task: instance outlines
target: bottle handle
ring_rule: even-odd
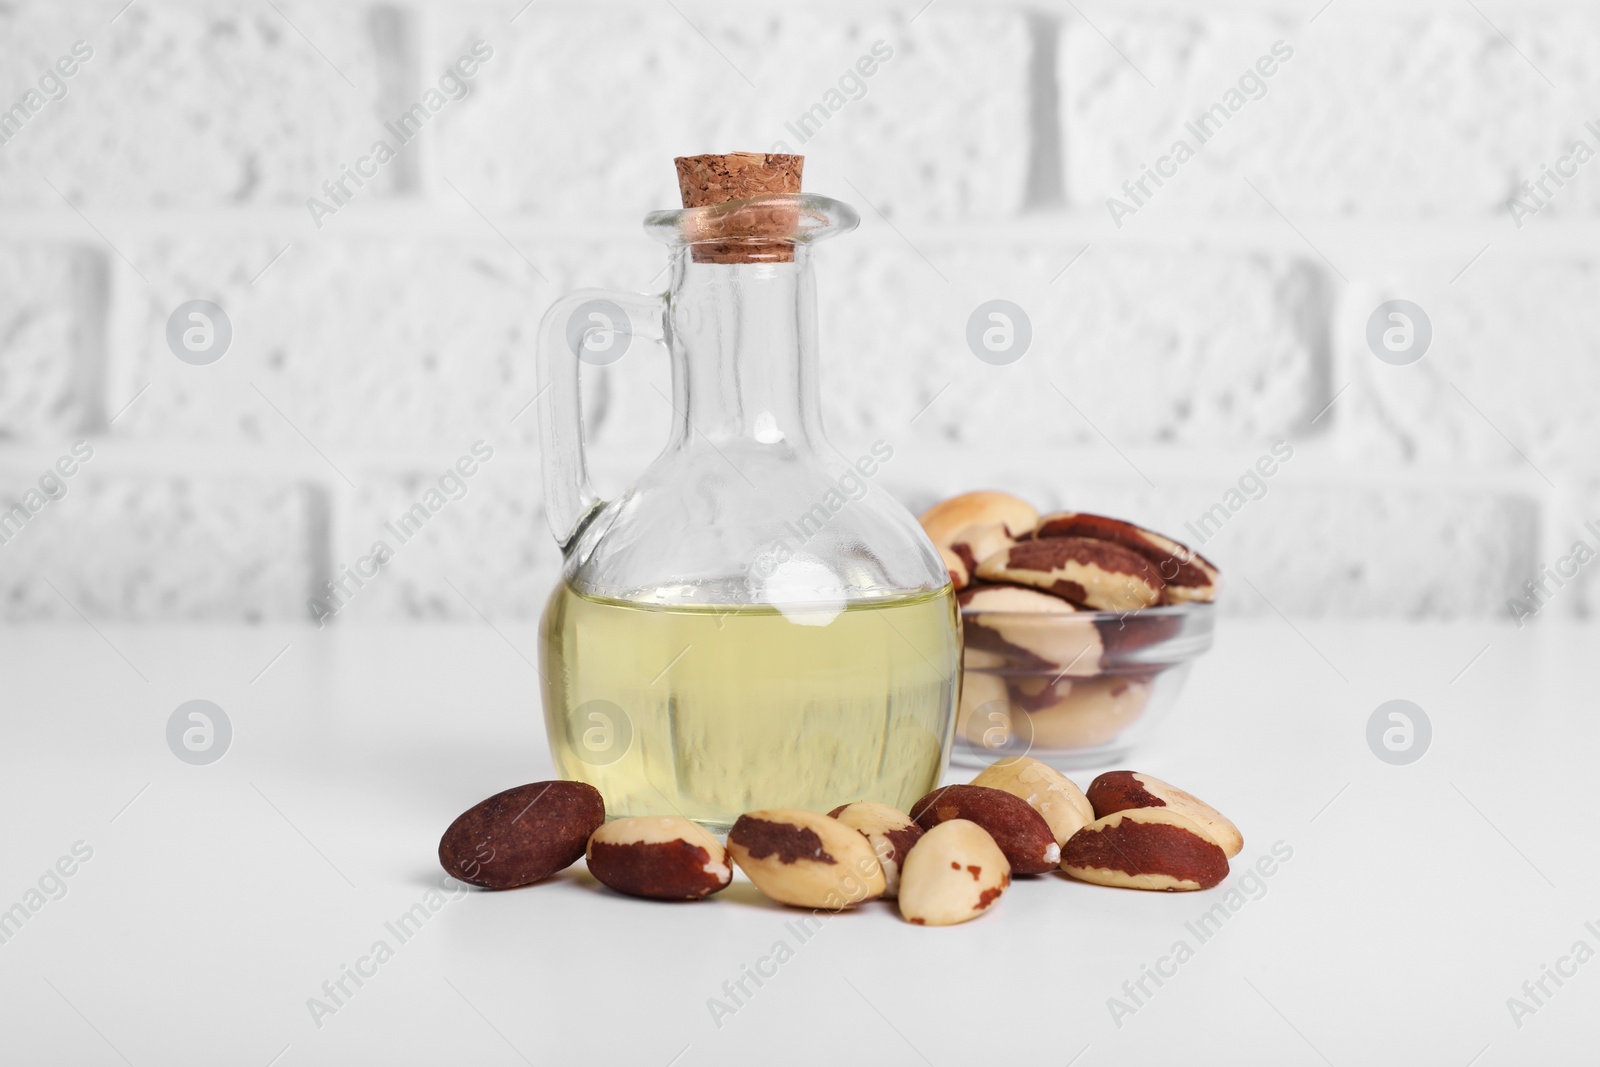
[[[589,480],[585,453],[580,373],[582,364],[608,365],[620,359],[637,337],[663,344],[666,294],[639,294],[600,289],[581,289],[557,299],[540,323],[537,353],[538,396],[549,393],[549,411],[540,421],[541,460],[547,521],[564,555],[591,518],[604,506]]]

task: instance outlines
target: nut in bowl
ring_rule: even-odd
[[[982,769],[1001,757],[1027,755],[1063,769],[1116,763],[1143,741],[1174,704],[1193,660],[1212,645],[1218,573],[1211,563],[1182,544],[1122,520],[1070,512],[1037,516],[1025,503],[997,492],[966,494],[935,506],[923,519],[935,546],[959,557],[963,567],[950,569],[958,586],[964,635],[963,684],[951,760],[956,765]],[[970,548],[980,542],[988,554],[978,559]],[[951,515],[972,521],[954,530]]]

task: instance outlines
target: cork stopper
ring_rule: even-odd
[[[684,208],[710,207],[763,194],[799,194],[804,156],[788,154],[742,152],[681,157],[674,159]],[[692,251],[694,262],[726,263],[789,262],[793,260],[792,236],[798,223],[798,207],[782,203],[752,206],[696,220]]]

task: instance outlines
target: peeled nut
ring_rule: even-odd
[[[965,648],[998,653],[1010,667],[1053,671],[1072,677],[1094,675],[1100,668],[1104,651],[1103,636],[1091,617],[1072,618],[1079,610],[1061,597],[1019,586],[986,585],[966,588],[957,598],[963,613]]]
[[[958,592],[967,588],[971,580],[970,569],[961,557],[946,547],[940,547],[938,551],[949,575],[953,588]]]
[[[1165,808],[1137,808],[1113,813],[1089,824],[1075,834],[1064,847],[1060,869],[1076,879],[1100,885],[1147,890],[1180,891],[1207,889],[1219,884],[1229,873],[1228,861],[1221,848],[1191,819]]]
[[[1001,849],[1016,874],[1039,874],[1053,869],[1059,861],[1061,850],[1049,825],[1026,801],[1008,792],[977,785],[950,785],[929,793],[912,806],[911,815],[924,829],[930,831],[942,823],[957,819],[968,820],[982,827]]]
[[[1154,565],[1132,550],[1108,541],[1079,537],[1054,537],[1020,542],[980,562],[975,575],[982,580],[1025,585],[1051,592],[1077,604],[1097,610],[1132,611],[1160,603],[1166,585]]]
[[[912,924],[937,926],[958,924],[983,914],[1010,884],[1010,867],[1002,850],[982,827],[966,819],[955,819],[941,823],[926,833],[906,857],[898,903],[903,916]]]
[[[1049,826],[1057,844],[1063,846],[1082,827],[1093,820],[1096,814],[1085,794],[1065,774],[1034,758],[1024,756],[1001,759],[987,767],[973,780],[972,785],[1002,790],[1021,799],[1041,815]]]
[[[1086,679],[1061,679],[1051,684],[1047,678],[1020,678],[1015,680],[1010,694],[1013,705],[1029,716],[1027,726],[1034,744],[1046,749],[1068,749],[1091,748],[1113,741],[1142,716],[1148,704],[1152,689],[1151,683],[1112,675]]]
[[[623,894],[661,900],[697,900],[725,888],[731,882],[732,870],[725,848],[711,833],[684,817],[626,817],[603,824],[589,837],[586,854],[589,871],[606,886]]]
[[[1238,827],[1214,808],[1191,794],[1150,775],[1123,770],[1104,773],[1092,781],[1086,794],[1096,817],[1133,809],[1166,809],[1186,817],[1198,824],[1230,859],[1242,850],[1243,840]]]
[[[954,496],[936,504],[921,515],[918,520],[936,547],[948,547],[955,535],[971,526],[998,523],[1003,524],[1011,537],[1018,538],[1030,531],[1038,517],[1035,509],[1025,501],[1008,493],[993,491],[975,491]]]
[[[1216,600],[1219,578],[1217,568],[1202,556],[1181,543],[1126,521],[1088,513],[1058,512],[1040,518],[1031,536],[1038,538],[1065,537],[1087,537],[1110,541],[1134,551],[1156,566],[1157,571],[1166,584],[1165,594],[1168,602],[1202,601],[1208,602]]]
[[[442,867],[452,876],[469,884],[494,889],[511,888],[537,882],[573,864],[584,852],[587,840],[606,818],[602,795],[589,784],[569,781],[547,781],[520,786],[489,797],[455,819],[441,838],[438,853]]]
[[[728,834],[728,851],[737,864],[764,895],[778,902],[794,906],[840,911],[882,895],[887,885],[873,847],[863,835],[836,819],[808,811],[788,809],[750,812],[740,816]]]
[[[898,894],[901,867],[907,854],[924,833],[923,829],[906,814],[889,805],[875,802],[857,802],[836,807],[829,815],[862,835],[874,849],[885,879],[884,896],[892,898]]]

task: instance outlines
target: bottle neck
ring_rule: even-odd
[[[676,251],[667,314],[668,339],[673,355],[673,401],[676,413],[672,445],[681,448],[742,442],[757,446],[814,446],[822,440],[816,380],[815,295],[807,247],[799,245],[791,262],[726,264],[694,262],[688,247]]]

